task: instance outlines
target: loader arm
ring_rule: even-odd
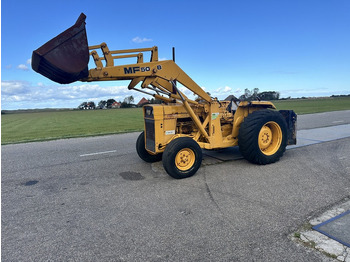
[[[205,125],[201,122],[189,103],[198,105],[198,102],[188,99],[177,87],[175,83],[178,82],[190,90],[195,94],[208,103],[213,102],[210,96],[183,71],[174,61],[170,60],[158,61],[158,48],[155,46],[152,48],[132,49],[109,51],[106,42],[100,45],[92,46],[88,49],[101,49],[104,56],[100,58],[95,50],[90,53],[93,56],[96,68],[89,70],[89,76],[79,80],[88,82],[95,81],[105,81],[132,80],[127,88],[148,94],[167,103],[172,102],[172,99],[181,102],[202,135],[208,142],[210,136],[205,129]],[[137,57],[137,63],[133,64],[114,66],[114,59],[132,58],[130,57]],[[142,52],[151,51],[151,61],[144,63]],[[156,93],[149,93],[143,89],[150,89]],[[142,89],[134,88],[141,82]],[[160,93],[169,96],[164,98]],[[106,61],[104,66],[101,60]],[[120,54],[127,54],[125,55],[118,55]],[[119,54],[116,56],[112,55]]]
[[[166,61],[161,61],[131,64],[126,65],[101,67],[101,65],[89,70],[89,74],[87,78],[80,79],[80,81],[84,81],[88,82],[95,81],[105,81],[128,80],[132,80],[128,89],[132,89],[140,82],[151,84],[153,87],[158,88],[163,91],[166,90],[172,94],[177,94],[177,92],[169,81],[177,81],[207,102],[212,100],[210,96],[197,84],[174,62],[171,60],[164,60]],[[139,52],[143,49],[136,49],[131,52]],[[147,87],[145,84],[142,84],[143,89]],[[164,80],[166,81],[161,81],[160,79]]]

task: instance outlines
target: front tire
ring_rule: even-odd
[[[180,137],[170,142],[166,147],[163,153],[162,162],[163,162],[163,166],[167,173],[172,177],[176,179],[180,179],[187,178],[192,176],[196,173],[200,166],[202,161],[202,151],[200,147],[197,142],[192,139],[188,137]]]
[[[248,115],[244,120],[240,128],[238,138],[238,143],[241,154],[250,162],[262,165],[273,163],[279,160],[285,151],[287,143],[287,125],[282,115],[278,111],[266,110],[259,110],[261,111],[256,111]]]
[[[136,150],[140,158],[146,162],[152,163],[155,162],[160,161],[162,158],[162,153],[153,155],[148,152],[145,147],[145,139],[144,130],[139,136],[136,142]]]

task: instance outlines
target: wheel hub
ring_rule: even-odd
[[[272,140],[272,133],[271,129],[267,126],[263,126],[263,127],[260,132],[259,137],[259,141],[260,149],[264,149],[268,147],[271,144]]]
[[[192,167],[195,161],[195,156],[194,151],[188,148],[184,148],[178,152],[175,159],[175,163],[178,169],[183,170],[187,170]]]
[[[258,136],[258,142],[260,150],[266,155],[272,155],[277,152],[280,147],[282,140],[282,131],[280,127],[276,122],[272,121],[270,121],[265,124],[261,129]]]

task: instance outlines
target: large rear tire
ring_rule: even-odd
[[[256,111],[248,115],[244,120],[240,128],[238,138],[238,143],[241,154],[250,162],[262,165],[273,163],[279,160],[285,151],[287,143],[287,125],[282,115],[278,111],[266,110],[259,110],[261,111]]]
[[[180,137],[170,142],[166,147],[163,153],[162,162],[163,162],[163,166],[167,173],[172,177],[176,179],[180,179],[187,178],[192,176],[196,173],[200,166],[202,161],[202,151],[200,147],[197,142],[192,139],[188,137]]]
[[[162,153],[153,155],[148,152],[145,147],[145,139],[144,130],[139,136],[136,142],[136,150],[140,158],[146,162],[151,162],[149,163],[160,161],[162,158]]]

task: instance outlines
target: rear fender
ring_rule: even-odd
[[[296,113],[292,110],[279,110],[279,111],[284,118],[287,124],[287,139],[288,137],[287,145],[296,145],[296,127],[297,117]]]

